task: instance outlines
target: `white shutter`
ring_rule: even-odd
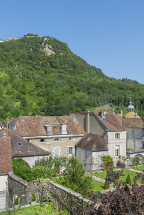
[[[69,155],[69,147],[67,147],[67,155]]]
[[[55,148],[55,156],[58,156],[59,158],[59,148]]]
[[[75,154],[75,147],[73,147],[72,150],[72,154],[76,155]]]

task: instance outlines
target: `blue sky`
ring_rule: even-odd
[[[66,0],[27,0],[23,1],[19,0],[6,0],[0,2],[0,38],[5,40],[12,36],[21,37],[28,33],[33,33],[42,36],[53,36],[57,39],[68,44],[69,48],[76,54],[84,59],[88,63],[101,69],[105,75],[119,79],[126,78],[138,81],[140,83],[144,84],[144,0]]]

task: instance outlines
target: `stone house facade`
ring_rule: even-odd
[[[14,133],[33,144],[51,153],[51,156],[63,156],[70,157],[73,153],[75,156],[75,145],[83,136],[85,132],[84,130],[78,122],[71,116],[21,116],[17,118],[10,120],[6,122],[6,126],[8,127],[8,130],[10,130]]]
[[[85,134],[84,137],[82,137],[76,145],[76,158],[77,158],[81,161],[83,165],[87,172],[88,171],[94,171],[100,169],[101,169],[102,162],[101,157],[105,155],[108,155],[108,150],[104,142],[100,136],[96,134],[88,133],[90,134]]]
[[[103,140],[105,144],[108,149],[108,155],[109,155],[116,159],[120,156],[126,157],[126,128],[122,126],[121,125],[121,120],[116,114],[112,113],[106,113],[101,111],[97,114],[93,112],[88,112],[90,111],[86,112],[72,112],[70,115],[74,117],[81,125],[87,133],[91,132],[92,133],[98,134]]]

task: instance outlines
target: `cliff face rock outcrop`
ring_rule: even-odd
[[[41,50],[47,54],[48,56],[52,54],[56,54],[55,53],[52,49],[52,46],[48,44],[44,44],[44,41],[42,44],[43,48]]]

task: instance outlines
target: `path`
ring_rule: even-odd
[[[92,179],[94,179],[96,181],[103,183],[105,183],[105,179],[103,179],[97,176],[93,175],[92,174]],[[87,174],[90,174],[88,171]]]

